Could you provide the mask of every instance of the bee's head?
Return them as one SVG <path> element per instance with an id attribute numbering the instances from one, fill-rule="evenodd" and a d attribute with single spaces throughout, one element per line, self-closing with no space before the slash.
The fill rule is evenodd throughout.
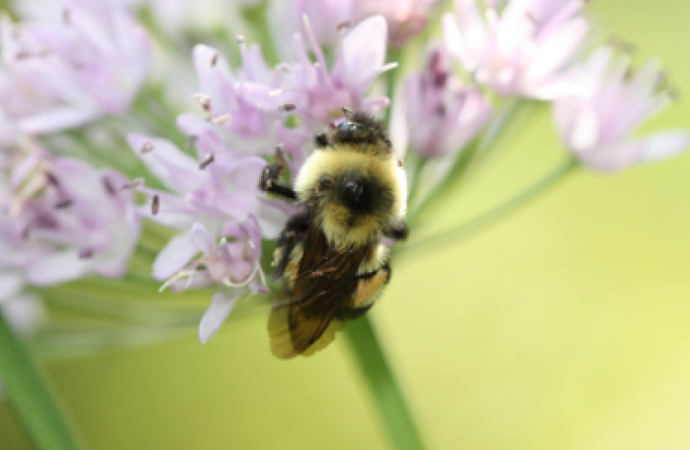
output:
<path id="1" fill-rule="evenodd" d="M 406 185 L 404 171 L 397 164 L 394 158 L 383 158 L 356 151 L 330 148 L 323 150 L 318 150 L 307 159 L 295 182 L 295 188 L 300 201 L 315 211 L 317 219 L 328 239 L 337 244 L 362 244 L 373 241 L 386 225 L 404 217 L 406 206 Z"/>
<path id="2" fill-rule="evenodd" d="M 347 108 L 343 108 L 346 120 L 335 126 L 332 136 L 332 140 L 334 144 L 361 144 L 380 145 L 386 148 L 390 148 L 390 144 L 384 124 L 369 114 L 361 112 L 353 112 Z"/>
<path id="3" fill-rule="evenodd" d="M 337 241 L 347 241 L 353 243 L 361 243 L 372 240 L 393 213 L 395 200 L 393 191 L 394 187 L 389 185 L 383 180 L 376 176 L 376 171 L 372 171 L 367 167 L 360 166 L 350 167 L 346 166 L 322 173 L 319 177 L 313 189 L 312 203 L 318 210 L 325 233 Z"/>
<path id="4" fill-rule="evenodd" d="M 391 206 L 390 196 L 385 194 L 384 186 L 378 186 L 377 180 L 370 177 L 368 173 L 356 172 L 352 170 L 333 174 L 325 173 L 320 176 L 315 187 L 315 195 L 319 197 L 320 203 L 332 203 L 346 209 L 350 216 L 369 216 L 375 214 L 380 209 L 388 210 Z"/>

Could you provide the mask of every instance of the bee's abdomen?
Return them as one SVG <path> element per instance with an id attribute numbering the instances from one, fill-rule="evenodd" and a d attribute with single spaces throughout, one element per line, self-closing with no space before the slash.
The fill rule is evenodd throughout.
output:
<path id="1" fill-rule="evenodd" d="M 381 293 L 384 286 L 390 281 L 391 273 L 390 265 L 387 261 L 383 266 L 374 271 L 357 275 L 356 277 L 358 281 L 357 286 L 349 302 L 341 307 L 337 315 L 342 320 L 352 320 L 364 314 L 371 308 L 378 297 Z"/>

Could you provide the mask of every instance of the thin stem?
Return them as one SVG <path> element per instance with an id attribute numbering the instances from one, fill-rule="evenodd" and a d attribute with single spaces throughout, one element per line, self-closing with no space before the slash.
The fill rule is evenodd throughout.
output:
<path id="1" fill-rule="evenodd" d="M 460 183 L 465 183 L 471 174 L 477 172 L 478 167 L 483 163 L 496 147 L 501 137 L 505 136 L 506 131 L 515 120 L 526 101 L 519 98 L 507 101 L 488 124 L 480 137 L 475 139 L 457 152 L 456 160 L 441 181 L 437 183 L 425 198 L 423 203 L 411 211 L 408 221 L 409 228 L 415 228 L 418 222 L 439 203 L 439 199 Z"/>
<path id="2" fill-rule="evenodd" d="M 60 408 L 40 370 L 32 358 L 24 344 L 19 340 L 0 310 L 0 371 L 3 381 L 7 388 L 11 402 L 24 426 L 28 431 L 37 448 L 43 450 L 77 450 L 83 447 L 71 430 L 68 421 Z"/>
<path id="3" fill-rule="evenodd" d="M 372 399 L 389 438 L 395 448 L 399 450 L 420 450 L 425 448 L 423 441 L 418 428 L 403 392 L 394 376 L 394 368 L 389 364 L 384 350 L 369 317 L 366 315 L 348 324 L 345 330 L 345 334 L 352 350 L 357 368 Z"/>
<path id="4" fill-rule="evenodd" d="M 460 225 L 425 239 L 412 243 L 398 251 L 397 255 L 406 255 L 444 243 L 463 238 L 486 227 L 495 223 L 534 199 L 571 173 L 578 167 L 577 161 L 569 156 L 565 162 L 532 185 L 509 200 L 489 211 Z"/>

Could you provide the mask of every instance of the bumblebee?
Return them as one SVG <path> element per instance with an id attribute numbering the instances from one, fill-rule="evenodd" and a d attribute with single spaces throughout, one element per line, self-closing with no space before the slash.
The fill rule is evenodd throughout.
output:
<path id="1" fill-rule="evenodd" d="M 285 359 L 300 355 L 310 355 L 333 342 L 335 331 L 343 328 L 345 323 L 367 313 L 391 277 L 388 247 L 382 241 L 384 237 L 400 240 L 407 238 L 408 230 L 404 221 L 407 207 L 407 183 L 401 160 L 395 155 L 384 124 L 370 115 L 343 108 L 345 120 L 330 131 L 315 136 L 316 148 L 307 159 L 297 175 L 293 187 L 279 183 L 283 163 L 279 161 L 264 168 L 259 184 L 260 190 L 281 196 L 298 204 L 300 211 L 289 219 L 279 237 L 273 263 L 275 280 L 282 279 L 283 289 L 272 309 L 268 326 L 272 352 L 277 358 Z"/>

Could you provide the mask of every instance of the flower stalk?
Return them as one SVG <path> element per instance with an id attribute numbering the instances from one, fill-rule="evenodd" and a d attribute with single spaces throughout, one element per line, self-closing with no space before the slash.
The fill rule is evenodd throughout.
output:
<path id="1" fill-rule="evenodd" d="M 26 346 L 14 333 L 0 310 L 0 373 L 9 393 L 11 404 L 15 409 L 23 425 L 28 431 L 36 447 L 41 450 L 78 450 L 84 447 L 71 428 L 67 417 L 38 366 L 33 359 Z"/>
<path id="2" fill-rule="evenodd" d="M 401 256 L 432 248 L 444 243 L 464 238 L 476 232 L 480 231 L 504 218 L 519 209 L 545 192 L 574 171 L 579 165 L 576 159 L 568 157 L 565 162 L 559 165 L 555 169 L 526 189 L 499 206 L 460 225 L 410 244 L 398 251 L 396 255 Z"/>
<path id="3" fill-rule="evenodd" d="M 380 419 L 394 448 L 400 450 L 420 450 L 426 448 L 418 427 L 404 393 L 394 375 L 394 369 L 390 364 L 384 349 L 369 315 L 365 315 L 357 320 L 349 323 L 344 332 L 353 355 L 357 369 L 375 406 Z"/>

